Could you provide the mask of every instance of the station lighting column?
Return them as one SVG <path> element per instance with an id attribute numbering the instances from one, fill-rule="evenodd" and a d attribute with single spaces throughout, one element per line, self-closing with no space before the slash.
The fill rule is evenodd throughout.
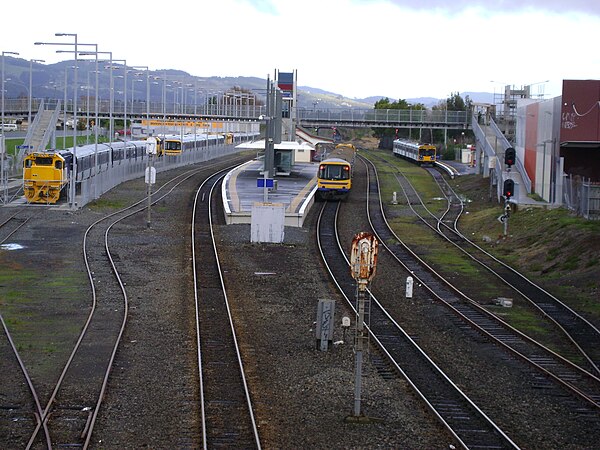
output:
<path id="1" fill-rule="evenodd" d="M 78 37 L 77 33 L 55 33 L 55 36 L 60 37 L 65 36 L 74 37 L 74 43 L 55 43 L 37 42 L 33 45 L 74 45 L 74 89 L 73 112 L 73 161 L 71 173 L 70 188 L 70 204 L 72 209 L 76 209 L 77 205 L 75 200 L 76 190 L 77 158 L 76 159 L 77 139 L 77 117 L 78 77 L 77 72 L 78 50 Z"/>
<path id="2" fill-rule="evenodd" d="M 93 46 L 96 50 L 87 52 L 78 52 L 79 56 L 95 56 L 95 117 L 94 121 L 95 139 L 95 155 L 94 194 L 94 198 L 98 198 L 97 182 L 98 182 L 96 177 L 98 173 L 98 146 L 99 112 L 99 102 L 98 104 L 99 89 L 98 50 L 98 45 L 89 43 L 79 43 L 78 47 L 89 46 Z M 64 45 L 59 43 L 44 43 L 36 42 L 35 45 Z M 56 53 L 70 53 L 74 51 L 57 50 Z M 73 151 L 76 152 L 76 146 Z M 89 105 L 86 106 L 89 110 Z"/>
<path id="3" fill-rule="evenodd" d="M 45 61 L 46 60 L 36 59 L 30 59 L 29 82 L 29 90 L 28 113 L 28 130 L 29 130 L 31 126 L 32 116 L 32 81 L 33 63 L 44 63 Z"/>
<path id="4" fill-rule="evenodd" d="M 146 73 L 146 122 L 147 124 L 146 137 L 150 137 L 150 87 L 149 66 L 132 66 L 132 68 L 137 69 L 145 69 Z"/>
<path id="5" fill-rule="evenodd" d="M 2 188 L 3 192 L 2 201 L 5 206 L 8 202 L 8 175 L 5 161 L 6 157 L 6 153 L 4 133 L 5 115 L 5 75 L 4 71 L 5 55 L 20 55 L 16 52 L 2 51 L 1 70 L 1 111 L 0 134 L 0 148 L 1 168 L 0 166 Z"/>

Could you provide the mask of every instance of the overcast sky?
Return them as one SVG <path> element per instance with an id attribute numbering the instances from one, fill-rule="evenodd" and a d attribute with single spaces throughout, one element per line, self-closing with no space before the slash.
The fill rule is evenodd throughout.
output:
<path id="1" fill-rule="evenodd" d="M 54 53 L 58 46 L 35 46 L 34 41 L 73 43 L 73 37 L 56 37 L 54 33 L 77 33 L 79 43 L 97 43 L 100 51 L 112 51 L 114 59 L 126 59 L 129 65 L 148 65 L 152 70 L 179 69 L 196 76 L 253 76 L 265 78 L 277 69 L 283 72 L 297 70 L 299 85 L 323 89 L 354 98 L 381 96 L 404 99 L 425 96 L 444 98 L 454 92 L 500 92 L 505 84 L 519 86 L 532 84 L 532 94 L 545 94 L 546 98 L 561 95 L 562 79 L 598 79 L 600 75 L 600 0 L 498 0 L 492 1 L 456 0 L 179 0 L 164 3 L 133 0 L 105 0 L 98 2 L 31 0 L 23 3 L 11 3 L 10 14 L 3 13 L 0 19 L 0 52 L 18 52 L 23 59 L 44 59 L 48 63 L 67 59 L 65 54 Z"/>

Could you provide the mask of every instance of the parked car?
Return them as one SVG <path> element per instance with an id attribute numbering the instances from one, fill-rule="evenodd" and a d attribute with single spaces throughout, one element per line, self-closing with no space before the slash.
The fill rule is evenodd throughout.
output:
<path id="1" fill-rule="evenodd" d="M 0 125 L 2 131 L 17 131 L 18 129 L 17 125 L 12 123 L 5 123 Z"/>

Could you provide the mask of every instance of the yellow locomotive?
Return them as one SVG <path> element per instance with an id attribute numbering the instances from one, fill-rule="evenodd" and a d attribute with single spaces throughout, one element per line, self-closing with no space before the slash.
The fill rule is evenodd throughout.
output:
<path id="1" fill-rule="evenodd" d="M 352 176 L 353 166 L 356 154 L 356 148 L 351 143 L 337 144 L 333 151 L 319 164 L 319 168 L 317 176 L 317 188 L 316 195 L 318 200 L 338 199 L 342 199 L 346 198 L 350 191 L 352 186 Z"/>
<path id="2" fill-rule="evenodd" d="M 72 160 L 72 154 L 69 152 L 34 152 L 27 155 L 24 160 L 23 185 L 25 198 L 28 203 L 56 203 L 59 199 L 62 191 L 68 181 L 68 167 L 70 167 Z"/>

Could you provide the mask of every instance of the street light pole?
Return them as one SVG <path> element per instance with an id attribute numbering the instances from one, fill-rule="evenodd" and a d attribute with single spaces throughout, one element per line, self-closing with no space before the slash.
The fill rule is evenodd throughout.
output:
<path id="1" fill-rule="evenodd" d="M 98 51 L 96 45 L 96 52 L 84 52 L 80 55 L 94 55 L 105 54 L 109 55 L 109 59 L 102 61 L 97 60 L 97 62 L 108 62 L 109 64 L 110 87 L 109 98 L 109 143 L 112 143 L 114 131 L 113 119 L 114 99 L 114 92 L 113 67 L 113 59 L 111 51 Z"/>
<path id="2" fill-rule="evenodd" d="M 123 139 L 126 143 L 127 139 L 127 65 L 125 59 L 111 59 L 111 67 L 113 62 L 118 62 L 123 63 L 124 71 L 124 77 L 123 75 L 124 83 L 124 88 L 123 92 L 124 96 L 124 111 L 123 109 L 124 123 L 123 130 L 124 134 Z M 119 79 L 121 76 L 117 76 Z"/>
<path id="3" fill-rule="evenodd" d="M 78 46 L 78 37 L 77 33 L 55 33 L 55 36 L 59 37 L 66 36 L 74 37 L 74 43 L 55 43 L 35 42 L 34 45 L 74 45 L 74 90 L 73 113 L 73 122 L 74 126 L 73 139 L 73 161 L 71 178 L 70 193 L 71 208 L 75 209 L 77 206 L 75 199 L 76 191 L 77 157 L 76 158 L 77 141 L 77 105 L 78 89 L 77 85 L 78 81 L 77 76 Z M 94 45 L 92 44 L 84 44 L 87 45 Z M 66 91 L 66 84 L 65 86 L 65 93 Z M 65 116 L 66 114 L 66 108 L 65 110 Z"/>
<path id="4" fill-rule="evenodd" d="M 75 200 L 76 192 L 77 164 L 76 158 L 77 138 L 77 111 L 78 89 L 78 37 L 77 33 L 55 33 L 56 37 L 65 36 L 69 36 L 74 38 L 74 83 L 73 116 L 73 168 L 71 188 L 71 207 L 74 209 L 78 206 Z"/>
<path id="5" fill-rule="evenodd" d="M 94 46 L 96 51 L 90 52 L 79 52 L 80 56 L 91 55 L 95 56 L 95 120 L 94 124 L 95 134 L 95 148 L 94 157 L 95 161 L 94 192 L 94 198 L 98 197 L 97 191 L 98 159 L 98 150 L 99 106 L 98 100 L 99 90 L 99 81 L 98 58 L 98 44 L 84 44 L 80 43 L 79 46 Z M 34 43 L 37 45 L 41 44 L 58 45 L 52 43 Z M 56 53 L 69 52 L 67 51 L 57 50 Z M 74 160 L 76 153 L 76 147 L 74 147 Z"/>
<path id="6" fill-rule="evenodd" d="M 33 63 L 41 63 L 45 62 L 45 60 L 37 59 L 30 59 L 29 83 L 29 92 L 28 113 L 28 130 L 29 130 L 31 126 L 32 112 L 32 75 Z"/>
<path id="7" fill-rule="evenodd" d="M 132 68 L 137 69 L 145 69 L 146 73 L 146 137 L 150 136 L 150 93 L 149 70 L 149 66 L 132 66 Z"/>
<path id="8" fill-rule="evenodd" d="M 9 54 L 12 55 L 20 55 L 16 52 L 2 51 L 1 56 L 2 56 L 1 65 L 1 111 L 0 148 L 1 168 L 0 166 L 3 195 L 3 203 L 5 206 L 8 202 L 8 179 L 7 168 L 5 163 L 6 155 L 6 151 L 4 134 L 5 114 L 5 55 Z"/>

